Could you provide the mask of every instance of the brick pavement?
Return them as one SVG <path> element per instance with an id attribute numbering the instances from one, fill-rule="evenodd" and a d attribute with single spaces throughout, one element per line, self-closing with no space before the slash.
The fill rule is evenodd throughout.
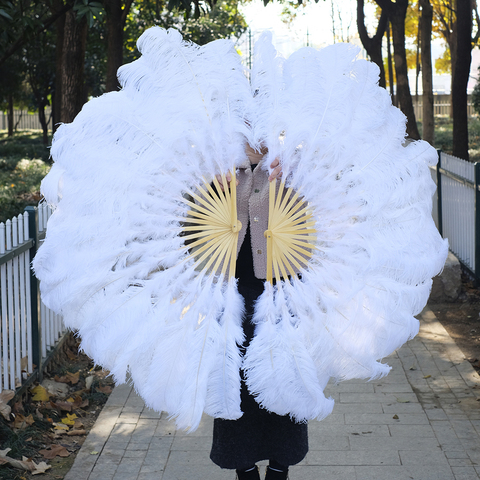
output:
<path id="1" fill-rule="evenodd" d="M 310 451 L 304 461 L 290 469 L 290 480 L 480 480 L 480 377 L 430 310 L 426 308 L 420 317 L 421 327 L 419 335 L 385 360 L 393 369 L 386 378 L 370 382 L 359 380 L 327 386 L 326 394 L 336 400 L 333 413 L 322 422 L 309 422 Z M 213 419 L 205 416 L 198 430 L 190 434 L 175 430 L 174 424 L 161 414 L 149 410 L 130 386 L 120 385 L 115 388 L 77 456 L 74 465 L 64 480 L 235 480 L 234 472 L 218 468 L 209 459 Z"/>

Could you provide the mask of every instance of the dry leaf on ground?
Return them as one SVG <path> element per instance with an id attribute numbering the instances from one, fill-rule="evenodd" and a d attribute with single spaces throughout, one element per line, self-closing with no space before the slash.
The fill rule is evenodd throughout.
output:
<path id="1" fill-rule="evenodd" d="M 37 386 L 31 389 L 31 393 L 34 395 L 32 399 L 34 401 L 38 401 L 45 402 L 49 400 L 50 396 L 50 395 L 46 389 L 42 386 L 41 385 L 37 385 Z"/>
<path id="2" fill-rule="evenodd" d="M 73 426 L 75 423 L 75 419 L 77 419 L 77 418 L 76 414 L 71 414 L 71 415 L 67 413 L 67 416 L 63 418 L 61 420 L 63 424 Z"/>
<path id="3" fill-rule="evenodd" d="M 25 356 L 21 358 L 21 363 L 20 361 L 21 366 L 21 370 L 22 372 L 26 372 L 27 371 L 28 361 L 28 356 Z"/>
<path id="4" fill-rule="evenodd" d="M 110 394 L 112 391 L 112 387 L 108 386 L 101 386 L 97 387 L 97 390 L 105 394 Z"/>
<path id="5" fill-rule="evenodd" d="M 8 422 L 10 419 L 11 408 L 8 404 L 8 402 L 14 397 L 15 393 L 13 390 L 3 390 L 0 394 L 0 413 Z"/>
<path id="6" fill-rule="evenodd" d="M 64 375 L 60 377 L 56 375 L 54 376 L 55 381 L 63 383 L 70 383 L 73 385 L 77 383 L 78 383 L 79 379 L 80 371 L 78 371 L 74 373 L 68 372 Z"/>
<path id="7" fill-rule="evenodd" d="M 32 475 L 35 475 L 45 473 L 45 471 L 51 468 L 52 467 L 45 462 L 41 462 L 38 464 L 34 464 L 36 463 L 32 462 L 34 465 L 36 470 L 32 471 Z"/>
<path id="8" fill-rule="evenodd" d="M 17 414 L 14 421 L 14 425 L 13 425 L 15 429 L 23 429 L 33 424 L 34 420 L 32 414 L 31 414 L 26 417 L 21 414 Z"/>
<path id="9" fill-rule="evenodd" d="M 8 464 L 12 467 L 29 471 L 35 474 L 44 473 L 48 469 L 52 467 L 44 462 L 39 463 L 41 464 L 36 464 L 30 459 L 26 457 L 22 457 L 22 460 L 18 460 L 7 456 L 7 454 L 12 448 L 8 448 L 4 450 L 0 450 L 0 460 L 1 464 Z"/>
<path id="10" fill-rule="evenodd" d="M 70 360 L 76 360 L 78 357 L 78 355 L 77 355 L 70 350 L 71 349 L 66 349 L 66 352 L 65 352 L 67 356 Z"/>
<path id="11" fill-rule="evenodd" d="M 58 456 L 62 457 L 66 457 L 70 456 L 70 454 L 64 446 L 60 445 L 52 444 L 49 449 L 43 449 L 38 452 L 43 455 L 45 459 L 52 459 Z"/>
<path id="12" fill-rule="evenodd" d="M 67 432 L 68 437 L 69 436 L 80 435 L 86 435 L 86 430 L 82 429 L 74 429 Z"/>
<path id="13" fill-rule="evenodd" d="M 51 404 L 52 406 L 64 411 L 71 412 L 72 410 L 72 403 L 67 401 L 61 401 L 59 400 L 55 402 L 51 402 Z"/>
<path id="14" fill-rule="evenodd" d="M 54 429 L 57 430 L 65 430 L 65 431 L 69 429 L 69 426 L 65 424 L 61 423 L 55 423 L 54 425 Z"/>

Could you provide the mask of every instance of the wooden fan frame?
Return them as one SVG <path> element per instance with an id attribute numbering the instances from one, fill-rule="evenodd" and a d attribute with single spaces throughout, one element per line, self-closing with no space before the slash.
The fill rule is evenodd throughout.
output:
<path id="1" fill-rule="evenodd" d="M 215 273 L 221 267 L 221 277 L 226 276 L 228 266 L 228 278 L 234 277 L 238 240 L 238 233 L 243 226 L 237 217 L 236 188 L 236 178 L 235 169 L 232 169 L 230 187 L 222 188 L 216 176 L 213 177 L 213 188 L 210 182 L 203 178 L 203 184 L 197 187 L 197 192 L 189 192 L 195 203 L 183 197 L 182 201 L 191 208 L 187 213 L 189 225 L 182 228 L 184 232 L 196 232 L 189 233 L 182 238 L 186 241 L 193 241 L 184 247 L 191 249 L 197 249 L 187 257 L 195 259 L 194 268 L 206 261 L 207 262 L 203 269 Z M 222 172 L 221 177 L 223 186 L 228 186 L 226 175 Z"/>
<path id="2" fill-rule="evenodd" d="M 243 226 L 237 217 L 236 190 L 236 178 L 235 169 L 231 169 L 231 182 L 227 183 L 226 174 L 221 173 L 222 185 L 230 187 L 222 189 L 217 177 L 213 176 L 213 185 L 204 178 L 202 185 L 197 186 L 197 192 L 188 192 L 194 201 L 185 198 L 181 200 L 191 209 L 187 211 L 188 225 L 182 228 L 187 234 L 182 237 L 188 244 L 183 248 L 194 249 L 186 259 L 195 258 L 194 269 L 206 261 L 201 270 L 215 274 L 221 266 L 220 274 L 222 278 L 228 274 L 229 279 L 235 276 L 235 269 L 238 240 L 238 234 Z M 315 250 L 316 230 L 312 212 L 307 203 L 299 199 L 300 195 L 291 188 L 285 188 L 285 183 L 282 179 L 277 193 L 276 178 L 269 184 L 269 212 L 268 227 L 264 234 L 267 240 L 267 265 L 266 280 L 270 283 L 293 276 L 306 267 Z"/>
<path id="3" fill-rule="evenodd" d="M 267 240 L 267 267 L 266 280 L 272 284 L 274 277 L 278 283 L 281 278 L 287 279 L 289 275 L 293 277 L 307 266 L 307 261 L 311 258 L 316 247 L 313 242 L 317 239 L 313 214 L 307 203 L 299 199 L 300 194 L 290 187 L 285 190 L 285 180 L 281 181 L 277 193 L 276 184 L 276 178 L 269 184 L 269 212 L 268 227 L 264 234 Z"/>

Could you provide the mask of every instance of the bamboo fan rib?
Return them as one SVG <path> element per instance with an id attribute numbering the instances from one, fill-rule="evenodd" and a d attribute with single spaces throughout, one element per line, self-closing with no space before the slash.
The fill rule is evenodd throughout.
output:
<path id="1" fill-rule="evenodd" d="M 181 200 L 191 208 L 187 213 L 189 224 L 182 229 L 186 234 L 183 238 L 187 243 L 184 248 L 188 248 L 191 252 L 187 259 L 195 258 L 194 268 L 201 266 L 201 270 L 205 273 L 214 274 L 221 268 L 220 275 L 223 279 L 228 271 L 228 279 L 235 277 L 235 269 L 238 238 L 238 234 L 242 227 L 241 223 L 237 218 L 236 189 L 236 182 L 235 169 L 232 169 L 230 188 L 222 189 L 216 175 L 213 179 L 213 186 L 204 179 L 203 184 L 197 187 L 197 192 L 190 191 L 189 193 L 195 202 L 184 198 Z M 222 184 L 227 185 L 226 175 L 221 174 Z"/>
<path id="2" fill-rule="evenodd" d="M 306 202 L 299 200 L 299 192 L 294 192 L 292 188 L 285 189 L 285 181 L 281 182 L 277 193 L 275 179 L 269 185 L 269 215 L 268 228 L 264 233 L 267 240 L 267 269 L 266 280 L 272 284 L 274 276 L 277 282 L 282 278 L 286 279 L 288 275 L 295 276 L 297 271 L 306 267 L 306 263 L 312 255 L 312 251 L 316 248 L 312 242 L 316 241 L 315 221 L 311 220 L 313 216 Z"/>

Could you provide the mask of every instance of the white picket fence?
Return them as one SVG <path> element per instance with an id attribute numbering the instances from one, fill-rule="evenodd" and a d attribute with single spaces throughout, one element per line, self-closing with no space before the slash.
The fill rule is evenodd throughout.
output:
<path id="1" fill-rule="evenodd" d="M 6 389 L 14 390 L 20 387 L 23 381 L 42 365 L 42 361 L 61 336 L 65 330 L 61 317 L 44 306 L 39 297 L 37 281 L 30 268 L 31 259 L 45 234 L 47 221 L 52 211 L 44 202 L 31 212 L 34 222 L 30 217 L 28 211 L 0 224 L 0 337 L 1 378 L 0 391 Z"/>
<path id="2" fill-rule="evenodd" d="M 435 194 L 432 214 L 438 228 L 444 238 L 448 238 L 450 250 L 457 256 L 462 263 L 478 277 L 480 277 L 480 259 L 478 253 L 480 249 L 480 204 L 479 185 L 480 175 L 475 176 L 475 170 L 480 171 L 480 164 L 469 162 L 440 151 L 438 166 L 432 169 L 432 176 L 437 184 L 437 190 Z"/>

